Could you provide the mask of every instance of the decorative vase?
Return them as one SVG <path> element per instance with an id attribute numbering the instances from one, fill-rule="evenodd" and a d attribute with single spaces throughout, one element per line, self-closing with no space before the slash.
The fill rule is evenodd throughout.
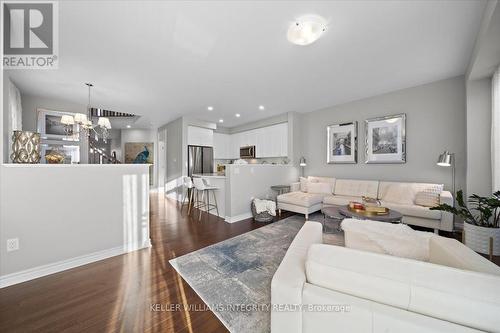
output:
<path id="1" fill-rule="evenodd" d="M 35 132 L 15 130 L 12 137 L 12 150 L 11 159 L 13 163 L 22 163 L 35 164 L 40 162 L 41 155 L 40 153 L 41 149 L 40 144 L 40 134 Z"/>
<path id="2" fill-rule="evenodd" d="M 500 228 L 489 228 L 475 225 L 465 222 L 464 225 L 465 238 L 464 241 L 466 245 L 473 250 L 480 253 L 486 254 L 490 254 L 490 238 L 493 238 L 492 255 L 500 255 Z"/>

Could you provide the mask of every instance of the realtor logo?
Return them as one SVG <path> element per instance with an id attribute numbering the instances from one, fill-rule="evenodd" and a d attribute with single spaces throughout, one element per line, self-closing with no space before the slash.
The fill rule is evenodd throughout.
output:
<path id="1" fill-rule="evenodd" d="M 3 11 L 4 51 L 3 64 L 6 69 L 53 69 L 57 68 L 57 43 L 58 31 L 57 2 L 3 2 Z"/>

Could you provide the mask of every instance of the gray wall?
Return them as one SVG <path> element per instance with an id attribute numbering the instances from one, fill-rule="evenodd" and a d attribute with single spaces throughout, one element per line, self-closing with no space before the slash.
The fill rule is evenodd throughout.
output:
<path id="1" fill-rule="evenodd" d="M 76 113 L 86 113 L 87 108 L 86 104 L 75 103 L 59 99 L 49 98 L 21 93 L 23 109 L 23 113 L 22 117 L 23 121 L 23 130 L 32 131 L 37 131 L 37 109 L 43 109 Z M 88 140 L 85 136 L 80 143 L 80 163 L 84 164 L 88 163 L 88 154 L 86 153 L 88 150 Z"/>
<path id="2" fill-rule="evenodd" d="M 492 191 L 491 152 L 491 114 L 492 110 L 491 89 L 491 78 L 471 81 L 467 81 L 467 113 L 466 111 L 467 122 L 467 194 L 490 195 Z"/>
<path id="3" fill-rule="evenodd" d="M 307 160 L 306 175 L 329 176 L 340 178 L 371 179 L 444 183 L 447 189 L 451 189 L 451 169 L 437 166 L 436 162 L 439 154 L 446 150 L 456 153 L 457 167 L 457 189 L 465 188 L 466 163 L 465 84 L 463 76 L 398 91 L 337 106 L 301 115 L 299 139 L 301 143 L 299 151 Z M 364 142 L 365 138 L 365 119 L 405 112 L 407 116 L 406 126 L 407 138 L 407 162 L 403 164 L 365 164 Z M 326 125 L 340 123 L 358 120 L 358 164 L 326 164 Z"/>
<path id="4" fill-rule="evenodd" d="M 179 197 L 178 188 L 182 181 L 183 171 L 182 161 L 183 161 L 183 118 L 179 118 L 159 128 L 162 130 L 166 130 L 166 154 L 167 158 L 166 165 L 166 178 L 165 191 L 169 197 L 176 199 Z"/>

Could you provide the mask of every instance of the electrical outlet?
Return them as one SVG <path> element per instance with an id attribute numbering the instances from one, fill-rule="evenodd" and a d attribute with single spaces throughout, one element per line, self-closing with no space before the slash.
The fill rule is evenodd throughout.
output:
<path id="1" fill-rule="evenodd" d="M 19 250 L 19 240 L 18 238 L 14 238 L 12 239 L 7 239 L 7 252 L 18 250 Z"/>

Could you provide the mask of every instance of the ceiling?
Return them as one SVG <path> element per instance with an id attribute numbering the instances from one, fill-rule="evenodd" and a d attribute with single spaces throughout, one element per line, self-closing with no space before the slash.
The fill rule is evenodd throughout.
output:
<path id="1" fill-rule="evenodd" d="M 244 1 L 163 2 L 157 1 L 64 1 L 59 4 L 59 70 L 13 70 L 9 73 L 22 92 L 86 104 L 87 92 L 84 82 L 94 82 L 93 106 L 116 111 L 142 115 L 136 126 L 160 126 L 182 115 L 186 115 L 209 121 L 224 119 L 224 126 L 231 127 L 290 111 L 307 112 L 350 101 L 463 74 L 467 67 L 486 1 L 456 1 Z M 329 20 L 328 30 L 317 42 L 308 46 L 298 46 L 287 42 L 286 31 L 294 19 L 305 14 L 318 14 Z M 207 106 L 214 106 L 214 111 L 207 111 Z M 266 110 L 259 110 L 258 105 L 264 105 Z"/>

